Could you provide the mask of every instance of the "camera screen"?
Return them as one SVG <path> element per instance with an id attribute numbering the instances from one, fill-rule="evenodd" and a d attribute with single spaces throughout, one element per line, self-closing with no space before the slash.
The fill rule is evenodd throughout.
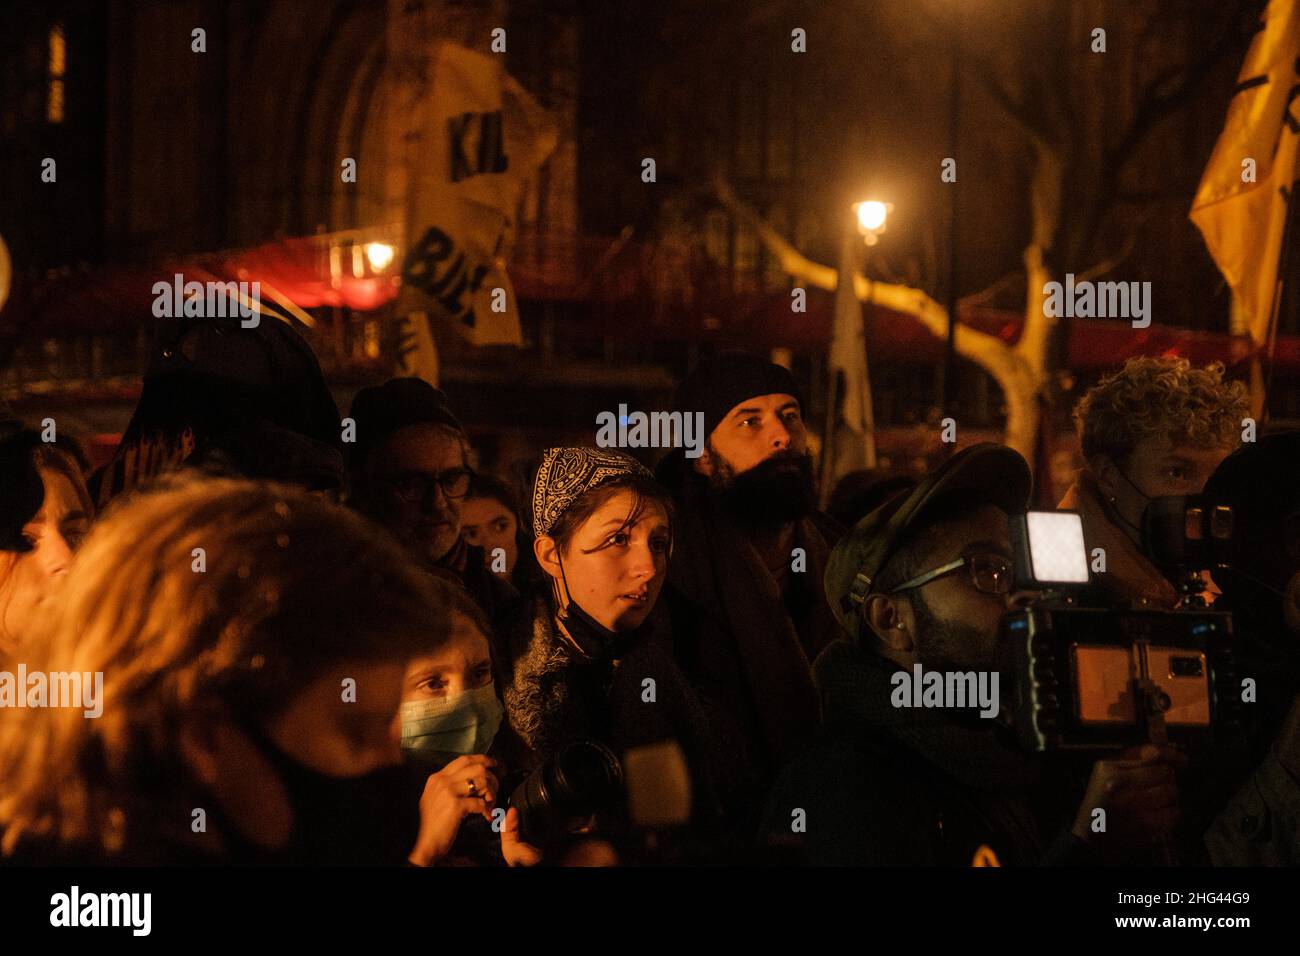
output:
<path id="1" fill-rule="evenodd" d="M 1077 719 L 1084 725 L 1133 724 L 1138 720 L 1132 682 L 1143 669 L 1168 700 L 1163 719 L 1170 725 L 1208 727 L 1211 721 L 1210 701 L 1206 655 L 1193 649 L 1163 646 L 1145 646 L 1139 649 L 1138 660 L 1134 656 L 1132 647 L 1123 646 L 1073 644 L 1070 649 L 1075 689 L 1075 710 Z"/>
<path id="2" fill-rule="evenodd" d="M 1089 579 L 1087 556 L 1080 514 L 1069 512 L 1032 511 L 1025 514 L 1033 576 L 1036 581 L 1045 584 L 1086 584 Z"/>
<path id="3" fill-rule="evenodd" d="M 1136 724 L 1137 716 L 1132 687 L 1135 670 L 1131 649 L 1126 646 L 1100 646 L 1072 645 L 1071 652 L 1075 685 L 1076 716 L 1082 724 Z"/>

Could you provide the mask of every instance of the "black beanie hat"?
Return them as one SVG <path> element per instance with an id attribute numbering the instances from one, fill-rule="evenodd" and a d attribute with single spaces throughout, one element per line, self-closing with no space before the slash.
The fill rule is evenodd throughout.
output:
<path id="1" fill-rule="evenodd" d="M 802 411 L 806 411 L 803 397 L 790 371 L 767 360 L 742 351 L 728 350 L 701 361 L 681 383 L 676 391 L 674 410 L 688 413 L 704 412 L 705 436 L 710 436 L 731 410 L 749 398 L 770 394 L 790 394 L 796 398 Z"/>
<path id="2" fill-rule="evenodd" d="M 443 424 L 464 434 L 464 429 L 449 407 L 445 394 L 422 379 L 411 377 L 392 378 L 382 385 L 361 389 L 353 399 L 350 414 L 356 425 L 356 441 L 347 445 L 351 467 L 359 467 L 373 448 L 401 428 L 417 424 Z"/>

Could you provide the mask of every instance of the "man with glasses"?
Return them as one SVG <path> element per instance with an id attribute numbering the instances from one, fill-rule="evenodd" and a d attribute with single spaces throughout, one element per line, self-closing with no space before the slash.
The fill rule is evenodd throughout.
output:
<path id="1" fill-rule="evenodd" d="M 1011 683 L 999 642 L 999 621 L 1021 596 L 1014 593 L 1008 515 L 1026 510 L 1031 478 L 1024 459 L 1006 447 L 983 443 L 958 453 L 909 492 L 900 494 L 863 519 L 834 547 L 825 574 L 826 596 L 848 638 L 833 642 L 814 662 L 814 681 L 821 695 L 824 738 L 787 768 L 774 792 L 764 830 L 768 846 L 790 848 L 802 861 L 820 864 L 1026 865 L 1042 862 L 1079 862 L 1113 855 L 1109 848 L 1151 843 L 1171 826 L 1178 810 L 1169 754 L 1131 751 L 1095 764 L 1084 799 L 1077 804 L 1078 784 L 1046 777 L 1040 760 L 1018 750 L 1007 725 L 1008 708 L 986 717 L 975 702 L 918 707 L 895 694 L 898 673 L 1000 674 L 999 688 L 1009 700 Z M 1104 838 L 1091 830 L 1095 809 L 1106 810 L 1107 830 Z"/>
<path id="2" fill-rule="evenodd" d="M 460 582 L 489 616 L 498 634 L 505 634 L 519 599 L 511 584 L 488 570 L 481 549 L 468 545 L 461 536 L 461 506 L 470 489 L 473 473 L 469 462 L 469 440 L 442 392 L 419 378 L 393 378 L 383 385 L 359 390 L 352 403 L 350 417 L 355 421 L 356 441 L 349 446 L 350 498 L 355 507 L 392 531 L 427 568 Z"/>

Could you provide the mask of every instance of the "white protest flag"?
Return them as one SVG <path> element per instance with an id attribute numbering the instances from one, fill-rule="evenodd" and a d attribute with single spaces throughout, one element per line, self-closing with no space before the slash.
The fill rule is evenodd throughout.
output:
<path id="1" fill-rule="evenodd" d="M 438 386 L 440 371 L 439 356 L 427 314 L 422 311 L 400 315 L 398 326 L 395 375 L 419 378 Z"/>
<path id="2" fill-rule="evenodd" d="M 397 311 L 418 325 L 426 322 L 417 312 L 452 325 L 473 344 L 521 344 L 521 334 L 517 303 L 504 266 L 514 238 L 516 212 L 529 178 L 557 145 L 557 129 L 550 117 L 517 82 L 505 73 L 500 56 L 481 54 L 447 41 L 437 43 L 427 62 L 423 96 L 416 97 L 408 154 L 406 246 Z M 433 340 L 422 330 L 412 329 L 417 349 Z M 422 359 L 412 354 L 409 374 L 415 373 Z"/>
<path id="3" fill-rule="evenodd" d="M 839 390 L 842 397 L 827 440 L 832 442 L 827 483 L 852 471 L 875 466 L 874 425 L 870 396 L 862 302 L 857 297 L 855 283 L 859 268 L 859 251 L 864 243 L 854 229 L 845 229 L 834 306 L 830 362 L 833 389 L 837 377 L 842 384 Z"/>
<path id="4" fill-rule="evenodd" d="M 1270 0 L 1262 26 L 1248 50 L 1224 126 L 1198 188 L 1189 216 L 1199 229 L 1214 260 L 1229 283 L 1256 346 L 1268 343 L 1285 224 L 1296 178 L 1297 141 L 1300 136 L 1300 0 Z"/>

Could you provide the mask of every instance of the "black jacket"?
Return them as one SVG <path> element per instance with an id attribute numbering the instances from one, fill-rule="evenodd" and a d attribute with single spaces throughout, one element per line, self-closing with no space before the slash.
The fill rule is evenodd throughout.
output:
<path id="1" fill-rule="evenodd" d="M 511 635 L 511 664 L 502 695 L 510 728 L 525 747 L 517 772 L 525 774 L 556 753 L 566 743 L 581 740 L 598 740 L 620 757 L 630 749 L 672 740 L 680 745 L 691 776 L 693 822 L 701 829 L 713 828 L 722 811 L 717 796 L 722 746 L 710 731 L 713 725 L 701 700 L 686 681 L 669 652 L 661 618 L 647 622 L 625 654 L 617 662 L 586 659 L 556 631 L 549 601 L 541 595 L 528 602 Z M 647 679 L 653 680 L 653 695 L 647 694 Z"/>
<path id="2" fill-rule="evenodd" d="M 1059 794 L 1053 794 L 1034 760 L 1003 739 L 1001 728 L 979 718 L 962 724 L 944 711 L 892 707 L 890 701 L 894 664 L 847 641 L 837 641 L 814 664 L 814 678 L 823 699 L 826 731 L 820 741 L 786 768 L 773 791 L 762 833 L 768 848 L 782 848 L 800 862 L 822 865 L 1017 865 L 1087 861 L 1090 855 L 1084 844 L 1065 829 L 1068 818 Z"/>
<path id="3" fill-rule="evenodd" d="M 701 696 L 717 703 L 714 732 L 723 739 L 735 769 L 728 773 L 727 809 L 751 839 L 775 772 L 812 740 L 819 729 L 817 696 L 811 680 L 811 660 L 840 634 L 821 587 L 824 563 L 841 529 L 833 520 L 816 512 L 796 524 L 794 543 L 805 551 L 802 570 L 788 572 L 784 594 L 756 551 L 678 450 L 662 460 L 657 470 L 658 479 L 673 492 L 677 506 L 673 555 L 662 601 L 670 614 L 674 656 Z"/>

